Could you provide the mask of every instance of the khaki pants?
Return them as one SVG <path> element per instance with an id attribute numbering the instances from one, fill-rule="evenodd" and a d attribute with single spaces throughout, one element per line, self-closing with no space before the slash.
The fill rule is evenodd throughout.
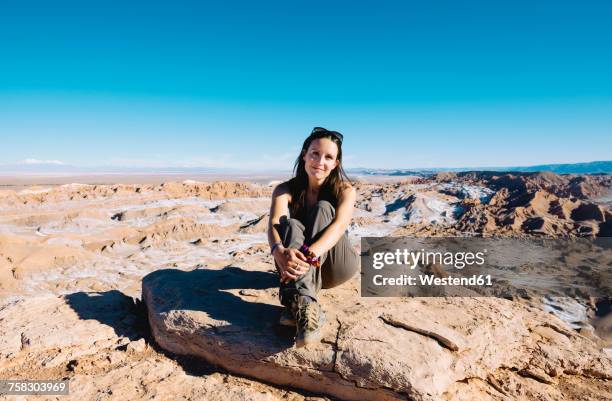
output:
<path id="1" fill-rule="evenodd" d="M 316 300 L 316 296 L 320 289 L 332 288 L 346 282 L 359 270 L 360 257 L 350 244 L 346 231 L 333 248 L 321 255 L 321 268 L 310 267 L 309 271 L 296 280 L 281 284 L 279 294 L 280 300 L 283 305 L 287 306 L 299 295 L 307 295 Z M 276 227 L 280 235 L 284 247 L 298 249 L 305 243 L 309 245 L 315 242 L 320 236 L 326 227 L 332 222 L 335 215 L 335 208 L 327 201 L 319 201 L 315 206 L 309 209 L 304 224 L 296 219 L 283 219 Z"/>

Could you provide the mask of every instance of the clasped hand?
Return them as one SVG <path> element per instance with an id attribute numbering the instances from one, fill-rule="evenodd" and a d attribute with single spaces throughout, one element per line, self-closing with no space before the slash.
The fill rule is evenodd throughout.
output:
<path id="1" fill-rule="evenodd" d="M 311 266 L 310 266 L 305 255 L 297 249 L 289 248 L 277 249 L 274 253 L 274 258 L 277 264 L 280 276 L 281 283 L 285 283 L 291 280 L 295 280 L 307 272 Z"/>

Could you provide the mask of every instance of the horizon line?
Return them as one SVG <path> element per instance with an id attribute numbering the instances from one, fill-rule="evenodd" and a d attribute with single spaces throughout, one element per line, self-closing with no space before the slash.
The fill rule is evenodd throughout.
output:
<path id="1" fill-rule="evenodd" d="M 291 173 L 293 168 L 222 167 L 202 166 L 160 166 L 156 167 L 150 166 L 105 165 L 91 166 L 84 166 L 65 164 L 54 160 L 48 163 L 34 163 L 24 162 L 20 163 L 0 164 L 0 170 L 8 169 L 4 171 L 0 171 L 0 175 L 19 174 L 27 175 L 40 174 L 146 174 L 214 174 L 279 173 Z M 557 167 L 584 166 L 608 163 L 612 165 L 612 160 L 593 160 L 593 161 L 570 163 L 549 163 L 525 165 L 472 166 L 454 167 L 395 167 L 391 168 L 383 167 L 345 167 L 345 171 L 352 174 L 367 173 L 392 173 L 462 171 L 500 171 L 512 169 L 531 169 L 541 167 L 553 168 Z"/>

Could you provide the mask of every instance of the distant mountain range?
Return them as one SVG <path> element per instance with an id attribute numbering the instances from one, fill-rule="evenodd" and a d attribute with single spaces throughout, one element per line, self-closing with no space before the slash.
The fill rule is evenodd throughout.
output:
<path id="1" fill-rule="evenodd" d="M 0 174 L 96 174 L 198 174 L 249 173 L 254 171 L 250 170 L 221 168 L 199 167 L 150 167 L 129 167 L 113 166 L 83 167 L 54 163 L 19 163 L 17 164 L 0 164 Z M 593 162 L 566 164 L 551 164 L 528 166 L 498 167 L 434 168 L 390 169 L 355 168 L 347 169 L 347 173 L 362 175 L 388 175 L 392 176 L 423 175 L 432 174 L 445 171 L 455 172 L 472 171 L 526 172 L 548 171 L 560 174 L 612 174 L 612 161 L 594 161 Z"/>
<path id="2" fill-rule="evenodd" d="M 521 171 L 525 172 L 550 171 L 559 174 L 608 174 L 612 173 L 612 161 L 592 161 L 594 162 L 567 164 L 555 164 L 541 165 L 522 167 L 517 167 L 507 170 L 510 171 Z"/>
<path id="3" fill-rule="evenodd" d="M 548 171 L 560 174 L 612 174 L 612 161 L 594 161 L 593 162 L 566 164 L 552 164 L 528 166 L 498 167 L 477 167 L 455 168 L 403 169 L 375 169 L 361 168 L 349 169 L 346 171 L 352 174 L 371 175 L 386 175 L 395 176 L 418 175 L 425 175 L 448 171 L 453 172 L 476 171 L 520 172 L 531 172 Z"/>

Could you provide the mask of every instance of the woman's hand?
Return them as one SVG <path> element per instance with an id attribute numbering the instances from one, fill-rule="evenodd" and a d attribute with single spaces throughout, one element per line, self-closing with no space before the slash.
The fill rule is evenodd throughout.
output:
<path id="1" fill-rule="evenodd" d="M 307 259 L 304 254 L 297 249 L 289 248 L 277 247 L 274 251 L 273 255 L 279 270 L 281 284 L 291 280 L 295 280 L 304 274 L 309 270 L 310 266 L 307 262 Z"/>

